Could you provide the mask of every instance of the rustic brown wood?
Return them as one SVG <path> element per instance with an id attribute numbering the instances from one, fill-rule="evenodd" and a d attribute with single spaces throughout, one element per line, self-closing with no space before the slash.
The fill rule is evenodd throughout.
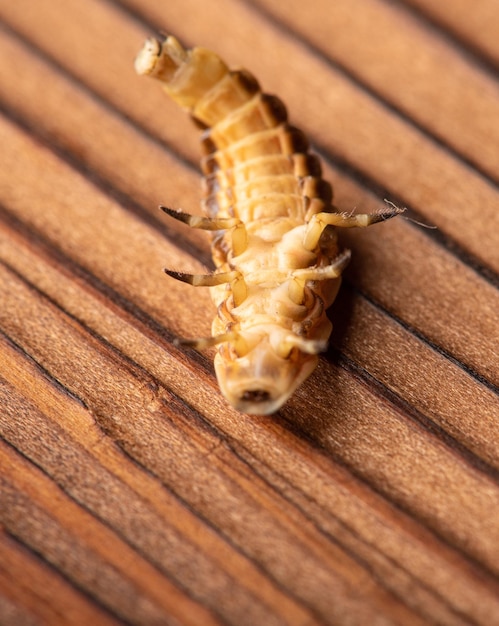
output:
<path id="1" fill-rule="evenodd" d="M 273 0 L 199 2 L 18 0 L 0 5 L 0 436 L 0 624 L 499 624 L 499 191 L 499 91 L 497 79 L 499 28 L 494 0 L 453 2 L 346 0 L 281 3 Z M 160 214 L 159 203 L 195 212 L 199 204 L 198 137 L 189 120 L 156 87 L 133 73 L 133 57 L 154 28 L 177 35 L 185 44 L 211 47 L 232 65 L 248 66 L 268 92 L 280 94 L 294 122 L 305 130 L 319 149 L 341 209 L 373 210 L 387 197 L 436 231 L 404 219 L 343 235 L 354 256 L 333 312 L 333 344 L 313 376 L 275 417 L 252 418 L 229 409 L 217 390 L 210 353 L 202 354 L 172 346 L 173 335 L 207 335 L 213 311 L 207 292 L 167 279 L 161 267 L 197 272 L 210 263 L 208 238 Z"/>

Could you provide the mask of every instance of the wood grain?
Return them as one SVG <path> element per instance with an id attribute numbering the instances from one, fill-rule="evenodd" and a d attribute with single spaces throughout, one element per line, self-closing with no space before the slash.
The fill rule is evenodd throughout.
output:
<path id="1" fill-rule="evenodd" d="M 499 624 L 499 88 L 497 79 L 499 28 L 494 1 L 358 0 L 354 8 L 346 0 L 281 3 L 273 0 L 161 3 L 151 0 L 19 1 L 0 4 L 0 608 L 0 624 L 294 624 Z M 387 199 L 407 207 L 409 217 L 343 236 L 354 257 L 331 315 L 335 326 L 331 347 L 313 376 L 275 417 L 252 418 L 229 409 L 219 393 L 211 365 L 212 355 L 176 348 L 172 337 L 208 334 L 213 312 L 208 294 L 166 278 L 160 269 L 198 270 L 211 264 L 207 238 L 160 214 L 159 203 L 194 211 L 199 204 L 198 137 L 189 120 L 150 82 L 133 74 L 133 60 L 145 37 L 157 31 L 173 33 L 186 44 L 216 49 L 232 66 L 248 66 L 266 90 L 284 98 L 294 123 L 307 131 L 319 152 L 341 208 L 371 210 Z"/>

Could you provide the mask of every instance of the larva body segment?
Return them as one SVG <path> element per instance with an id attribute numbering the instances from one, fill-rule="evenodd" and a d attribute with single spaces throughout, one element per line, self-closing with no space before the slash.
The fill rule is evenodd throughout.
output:
<path id="1" fill-rule="evenodd" d="M 320 162 L 309 150 L 304 133 L 288 124 L 286 108 L 278 98 L 262 93 L 256 79 L 245 70 L 231 71 L 216 54 L 202 48 L 185 50 L 173 36 L 162 42 L 150 38 L 136 59 L 136 70 L 160 80 L 170 97 L 189 112 L 202 129 L 205 219 L 166 209 L 170 215 L 192 226 L 214 231 L 212 249 L 216 270 L 213 276 L 196 276 L 167 271 L 171 275 L 192 284 L 209 286 L 217 309 L 210 340 L 194 340 L 189 344 L 199 348 L 218 344 L 215 368 L 220 387 L 227 400 L 239 411 L 261 415 L 275 412 L 316 367 L 318 354 L 326 345 L 332 329 L 325 312 L 336 296 L 343 271 L 349 259 L 349 251 L 340 252 L 334 226 L 365 226 L 400 213 L 398 209 L 388 209 L 372 215 L 347 215 L 339 212 L 331 205 L 332 193 L 330 185 L 322 179 Z"/>

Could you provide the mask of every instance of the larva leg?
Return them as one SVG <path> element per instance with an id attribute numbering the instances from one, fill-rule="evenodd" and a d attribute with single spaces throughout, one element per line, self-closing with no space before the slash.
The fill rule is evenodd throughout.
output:
<path id="1" fill-rule="evenodd" d="M 193 228 L 197 228 L 212 231 L 232 229 L 232 245 L 233 257 L 241 254 L 246 250 L 247 244 L 247 233 L 243 222 L 238 218 L 215 218 L 200 216 L 195 216 L 179 210 L 175 210 L 161 205 L 160 208 L 170 216 L 188 225 Z"/>
<path id="2" fill-rule="evenodd" d="M 189 214 L 180 210 L 176 210 L 162 205 L 160 205 L 160 209 L 173 218 L 184 223 L 193 228 L 203 229 L 209 231 L 224 230 L 236 227 L 241 224 L 241 220 L 237 218 L 213 218 L 201 216 L 197 216 Z"/>
<path id="3" fill-rule="evenodd" d="M 246 299 L 247 293 L 247 287 L 242 274 L 238 271 L 223 272 L 210 274 L 194 274 L 179 272 L 167 269 L 164 269 L 165 273 L 176 279 L 194 286 L 213 286 L 230 283 L 235 307 L 239 306 Z"/>
<path id="4" fill-rule="evenodd" d="M 289 283 L 288 288 L 288 294 L 291 300 L 296 304 L 303 304 L 305 299 L 305 288 L 308 280 L 318 281 L 338 278 L 349 263 L 351 256 L 350 250 L 346 250 L 339 254 L 330 265 L 319 267 L 313 267 L 295 270 L 291 273 L 292 279 Z"/>
<path id="5" fill-rule="evenodd" d="M 234 332 L 230 332 L 210 337 L 201 337 L 188 339 L 182 338 L 174 338 L 174 344 L 193 348 L 200 351 L 219 344 L 237 340 L 239 335 Z"/>
<path id="6" fill-rule="evenodd" d="M 305 284 L 306 281 L 314 281 L 332 279 L 340 276 L 350 260 L 351 256 L 350 250 L 346 250 L 339 254 L 330 265 L 292 270 L 266 269 L 260 269 L 248 273 L 252 283 L 257 284 L 279 281 L 283 282 L 290 278 L 297 279 Z M 234 284 L 234 280 L 244 280 L 242 275 L 237 270 L 215 274 L 200 275 L 188 274 L 165 269 L 164 271 L 169 275 L 177 279 L 195 286 L 212 286 L 227 283 Z"/>
<path id="7" fill-rule="evenodd" d="M 194 286 L 213 286 L 227 283 L 231 283 L 236 280 L 242 278 L 240 272 L 236 271 L 224 272 L 209 274 L 193 274 L 174 271 L 165 268 L 164 270 L 166 274 L 176 279 Z"/>
<path id="8" fill-rule="evenodd" d="M 313 355 L 323 352 L 327 349 L 328 342 L 325 340 L 314 340 L 306 339 L 293 335 L 289 335 L 285 340 L 281 340 L 278 346 L 275 346 L 276 352 L 281 358 L 288 358 L 290 353 L 293 348 L 297 348 L 302 352 Z"/>
<path id="9" fill-rule="evenodd" d="M 203 337 L 187 339 L 183 338 L 175 338 L 173 343 L 178 346 L 189 347 L 201 351 L 220 344 L 228 343 L 230 342 L 232 350 L 239 356 L 242 356 L 248 352 L 248 347 L 247 343 L 239 333 L 235 331 L 231 331 L 229 332 L 209 337 Z"/>
<path id="10" fill-rule="evenodd" d="M 350 250 L 345 250 L 339 255 L 334 260 L 331 264 L 320 267 L 313 267 L 294 270 L 292 272 L 292 277 L 306 281 L 311 280 L 316 281 L 336 278 L 340 276 L 350 260 L 351 256 Z"/>
<path id="11" fill-rule="evenodd" d="M 321 236 L 326 227 L 330 225 L 334 226 L 347 228 L 356 227 L 365 227 L 378 222 L 385 221 L 405 211 L 396 207 L 390 207 L 381 209 L 375 213 L 369 214 L 328 213 L 322 212 L 312 216 L 306 228 L 303 245 L 308 250 L 314 250 L 317 246 Z"/>

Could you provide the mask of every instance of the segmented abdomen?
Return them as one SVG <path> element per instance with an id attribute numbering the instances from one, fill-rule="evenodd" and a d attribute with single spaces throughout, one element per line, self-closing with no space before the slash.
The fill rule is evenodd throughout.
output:
<path id="1" fill-rule="evenodd" d="M 245 222 L 268 217 L 288 216 L 301 220 L 305 219 L 311 200 L 317 199 L 312 208 L 317 212 L 330 204 L 332 194 L 330 185 L 321 178 L 320 163 L 315 156 L 307 152 L 309 146 L 303 133 L 287 123 L 287 116 L 284 106 L 277 98 L 258 92 L 242 107 L 235 110 L 229 116 L 205 132 L 202 140 L 206 155 L 201 162 L 206 181 L 204 206 L 209 214 L 216 214 L 220 211 L 231 211 Z M 266 196 L 266 203 L 262 205 L 261 198 Z"/>
<path id="2" fill-rule="evenodd" d="M 256 79 L 246 70 L 231 71 L 216 54 L 200 47 L 185 51 L 174 37 L 169 37 L 162 43 L 152 39 L 147 41 L 136 62 L 136 70 L 159 79 L 170 96 L 189 112 L 202 129 L 204 188 L 203 205 L 207 219 L 165 209 L 170 215 L 192 226 L 214 231 L 213 256 L 217 269 L 214 275 L 197 276 L 168 271 L 170 275 L 195 285 L 210 285 L 218 313 L 212 328 L 213 338 L 193 340 L 189 344 L 198 348 L 219 344 L 215 367 L 222 392 L 233 406 L 246 412 L 264 414 L 276 411 L 317 365 L 317 352 L 323 349 L 332 329 L 324 311 L 336 295 L 342 271 L 349 259 L 349 252 L 339 253 L 334 226 L 365 226 L 396 214 L 398 210 L 355 216 L 339 213 L 331 206 L 332 192 L 330 185 L 322 179 L 319 159 L 308 151 L 308 143 L 302 131 L 288 124 L 286 108 L 277 97 L 262 93 Z"/>

